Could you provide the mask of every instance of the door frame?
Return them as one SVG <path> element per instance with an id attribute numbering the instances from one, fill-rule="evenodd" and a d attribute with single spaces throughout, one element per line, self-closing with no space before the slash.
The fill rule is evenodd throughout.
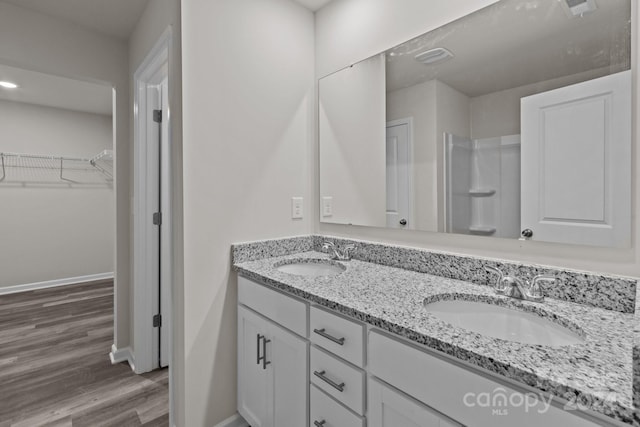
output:
<path id="1" fill-rule="evenodd" d="M 414 179 L 414 161 L 415 155 L 414 150 L 413 117 L 406 117 L 404 118 L 388 121 L 387 120 L 385 127 L 385 140 L 386 138 L 386 129 L 390 127 L 402 125 L 407 125 L 408 133 L 408 145 L 409 161 L 407 166 L 408 170 L 408 176 L 409 208 L 409 221 L 410 227 L 403 229 L 418 230 L 415 226 L 416 216 L 415 209 Z"/>
<path id="2" fill-rule="evenodd" d="M 169 26 L 163 33 L 134 74 L 134 146 L 133 169 L 134 189 L 132 205 L 133 225 L 132 302 L 132 320 L 134 372 L 138 374 L 150 371 L 159 367 L 159 347 L 158 339 L 153 337 L 158 333 L 152 322 L 153 316 L 158 313 L 160 291 L 157 280 L 159 273 L 158 266 L 149 265 L 150 254 L 158 253 L 160 241 L 169 242 L 169 247 L 163 249 L 160 265 L 171 268 L 171 212 L 163 212 L 162 225 L 162 237 L 158 236 L 156 226 L 151 226 L 153 214 L 158 211 L 158 205 L 154 206 L 145 196 L 151 173 L 145 154 L 149 147 L 148 138 L 151 132 L 147 127 L 147 120 L 154 106 L 149 105 L 147 101 L 148 95 L 166 78 L 170 85 L 169 61 L 172 31 Z M 172 306 L 171 270 L 166 277 L 166 289 L 161 293 L 169 298 L 163 306 Z M 171 206 L 172 197 L 170 185 L 162 188 L 160 198 L 169 202 L 162 204 Z M 171 313 L 163 313 L 163 327 L 167 328 L 170 341 L 172 342 Z M 162 142 L 170 147 L 170 113 L 161 119 L 167 123 L 166 138 Z M 170 105 L 169 96 L 162 100 L 164 106 Z M 169 175 L 169 182 L 171 182 L 171 170 L 161 172 Z M 172 159 L 163 159 L 163 164 L 170 164 Z M 171 153 L 171 149 L 163 150 L 159 147 L 160 152 Z M 171 363 L 172 357 L 170 348 L 169 360 Z"/>

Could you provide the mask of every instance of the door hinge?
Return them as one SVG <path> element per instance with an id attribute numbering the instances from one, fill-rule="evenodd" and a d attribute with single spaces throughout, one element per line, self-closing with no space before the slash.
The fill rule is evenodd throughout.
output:
<path id="1" fill-rule="evenodd" d="M 162 325 L 162 318 L 161 314 L 157 314 L 153 316 L 153 327 L 161 327 Z"/>
<path id="2" fill-rule="evenodd" d="M 157 123 L 161 123 L 162 121 L 162 110 L 153 110 L 153 121 Z"/>
<path id="3" fill-rule="evenodd" d="M 153 213 L 153 224 L 156 225 L 161 225 L 162 223 L 162 213 L 160 212 L 157 212 Z"/>

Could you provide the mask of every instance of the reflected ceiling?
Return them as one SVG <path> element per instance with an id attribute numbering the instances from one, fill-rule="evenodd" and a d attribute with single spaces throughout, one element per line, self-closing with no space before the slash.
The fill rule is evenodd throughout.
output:
<path id="1" fill-rule="evenodd" d="M 570 17 L 568 10 L 562 1 L 540 0 L 515 0 L 499 2 L 473 15 L 473 20 L 461 19 L 387 51 L 387 92 L 430 80 L 437 79 L 471 97 L 602 68 L 604 75 L 630 68 L 630 22 L 624 26 L 613 26 L 608 23 L 626 21 L 630 15 L 630 0 L 597 0 L 597 10 L 583 16 Z M 415 62 L 415 55 L 436 47 L 446 48 L 454 53 L 455 57 L 439 64 L 426 65 Z M 498 31 L 495 22 L 502 23 Z M 509 67 L 502 66 L 508 61 Z"/>

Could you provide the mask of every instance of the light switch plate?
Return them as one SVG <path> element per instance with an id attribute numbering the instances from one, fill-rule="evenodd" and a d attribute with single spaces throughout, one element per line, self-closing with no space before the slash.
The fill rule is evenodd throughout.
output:
<path id="1" fill-rule="evenodd" d="M 291 206 L 292 210 L 291 215 L 292 219 L 302 219 L 304 214 L 303 209 L 303 197 L 292 197 L 292 204 Z"/>
<path id="2" fill-rule="evenodd" d="M 332 204 L 333 198 L 329 196 L 326 196 L 322 198 L 322 216 L 324 217 L 328 217 L 332 216 Z"/>

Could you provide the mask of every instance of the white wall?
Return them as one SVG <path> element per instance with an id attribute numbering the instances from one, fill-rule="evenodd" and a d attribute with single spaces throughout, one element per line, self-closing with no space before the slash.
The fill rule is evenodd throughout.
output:
<path id="1" fill-rule="evenodd" d="M 385 55 L 379 55 L 326 77 L 319 81 L 319 137 L 321 142 L 319 152 L 319 166 L 321 171 L 320 190 L 321 201 L 324 197 L 332 197 L 332 216 L 324 216 L 321 209 L 321 220 L 333 223 L 344 224 L 352 223 L 373 226 L 386 226 L 386 192 L 380 190 L 386 187 L 385 113 Z"/>
<path id="2" fill-rule="evenodd" d="M 115 88 L 117 98 L 116 102 L 115 131 L 116 140 L 114 149 L 116 157 L 115 213 L 117 233 L 116 237 L 117 257 L 115 264 L 116 283 L 115 288 L 117 307 L 123 310 L 115 325 L 114 341 L 117 346 L 123 347 L 129 344 L 128 294 L 129 290 L 129 164 L 127 154 L 129 150 L 128 127 L 129 110 L 128 93 L 127 45 L 120 40 L 95 33 L 73 24 L 0 1 L 0 63 L 20 67 L 25 69 L 89 81 L 109 84 Z"/>
<path id="3" fill-rule="evenodd" d="M 236 275 L 230 271 L 230 245 L 234 242 L 306 234 L 312 231 L 310 205 L 311 197 L 317 197 L 310 174 L 310 165 L 317 160 L 311 148 L 315 123 L 313 17 L 311 12 L 288 0 L 224 0 L 216 1 L 182 0 L 184 208 L 184 327 L 186 408 L 184 426 L 212 426 L 236 412 Z M 304 196 L 306 217 L 302 220 L 291 220 L 291 196 Z"/>
<path id="4" fill-rule="evenodd" d="M 368 57 L 479 8 L 495 1 L 477 0 L 438 1 L 432 0 L 337 0 L 316 13 L 316 68 L 318 77 L 340 68 L 346 64 Z M 478 255 L 609 273 L 616 273 L 636 276 L 640 274 L 640 258 L 636 249 L 617 249 L 567 245 L 459 235 L 399 231 L 380 228 L 350 227 L 328 224 L 320 224 L 315 228 L 319 232 L 334 235 L 375 240 L 473 255 Z M 639 118 L 638 99 L 639 86 L 634 85 L 634 141 L 637 141 L 637 123 Z M 637 213 L 639 206 L 638 192 L 640 188 L 637 175 L 634 168 L 633 181 L 634 208 Z M 634 213 L 633 246 L 638 240 L 639 221 Z M 634 72 L 634 79 L 637 79 L 636 62 L 636 49 L 632 49 Z M 640 161 L 640 150 L 634 150 L 635 165 Z M 638 6 L 633 2 L 634 18 L 638 18 Z M 633 39 L 637 44 L 638 34 L 634 25 Z"/>
<path id="5" fill-rule="evenodd" d="M 51 173 L 11 169 L 8 178 L 0 184 L 0 198 L 2 205 L 0 212 L 0 257 L 2 268 L 0 287 L 113 272 L 114 221 L 113 208 L 113 190 L 98 172 L 87 174 L 85 182 L 93 185 L 69 185 L 57 178 L 57 170 Z M 0 129 L 0 152 L 7 152 L 89 158 L 112 146 L 112 121 L 110 116 L 91 114 L 14 102 L 0 101 L 0 115 L 2 122 Z M 30 180 L 38 172 L 38 182 L 23 183 L 25 178 Z"/>
<path id="6" fill-rule="evenodd" d="M 520 134 L 520 100 L 524 97 L 607 75 L 611 72 L 608 67 L 604 69 L 599 69 L 545 81 L 478 96 L 471 99 L 471 130 L 473 139 L 481 139 Z"/>

